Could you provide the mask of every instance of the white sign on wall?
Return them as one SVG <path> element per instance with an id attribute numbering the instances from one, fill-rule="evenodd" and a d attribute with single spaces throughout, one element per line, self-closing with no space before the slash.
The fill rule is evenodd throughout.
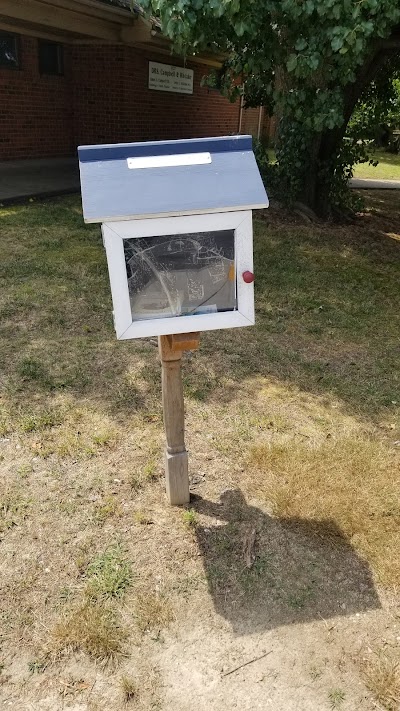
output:
<path id="1" fill-rule="evenodd" d="M 149 61 L 149 89 L 172 92 L 176 93 L 193 94 L 193 81 L 194 71 L 186 68 Z"/>

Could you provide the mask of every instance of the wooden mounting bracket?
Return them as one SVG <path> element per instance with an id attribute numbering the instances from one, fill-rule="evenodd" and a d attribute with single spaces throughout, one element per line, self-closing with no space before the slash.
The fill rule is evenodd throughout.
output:
<path id="1" fill-rule="evenodd" d="M 160 357 L 161 361 L 166 360 L 179 360 L 182 356 L 182 352 L 188 350 L 195 350 L 199 347 L 200 333 L 198 332 L 192 332 L 194 333 L 176 334 L 164 336 L 159 336 L 158 340 Z"/>

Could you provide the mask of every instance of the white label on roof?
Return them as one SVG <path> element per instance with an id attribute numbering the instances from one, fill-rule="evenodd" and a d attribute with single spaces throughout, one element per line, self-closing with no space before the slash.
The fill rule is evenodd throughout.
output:
<path id="1" fill-rule="evenodd" d="M 208 164 L 212 162 L 211 156 L 209 152 L 202 153 L 198 153 L 178 154 L 158 156 L 151 156 L 132 158 L 127 159 L 128 168 L 131 169 L 156 168 L 163 167 L 171 167 Z"/>

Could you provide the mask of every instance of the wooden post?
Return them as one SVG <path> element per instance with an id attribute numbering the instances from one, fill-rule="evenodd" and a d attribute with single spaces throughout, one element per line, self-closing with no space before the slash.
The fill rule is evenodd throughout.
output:
<path id="1" fill-rule="evenodd" d="M 188 467 L 188 456 L 185 445 L 184 436 L 184 403 L 181 368 L 182 354 L 184 350 L 197 349 L 199 341 L 199 333 L 159 336 L 159 352 L 162 368 L 162 394 L 164 421 L 166 437 L 165 462 L 166 490 L 170 505 L 184 505 L 190 501 Z"/>

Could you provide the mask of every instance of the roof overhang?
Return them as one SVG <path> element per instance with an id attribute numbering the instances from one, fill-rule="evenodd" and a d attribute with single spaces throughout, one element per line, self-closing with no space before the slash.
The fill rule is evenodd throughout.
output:
<path id="1" fill-rule="evenodd" d="M 0 30 L 29 35 L 70 44 L 96 44 L 103 43 L 135 46 L 141 49 L 171 56 L 171 43 L 161 33 L 158 23 L 144 17 L 139 10 L 131 10 L 97 0 L 26 0 L 19 2 L 12 0 L 1 0 L 0 9 Z M 218 67 L 223 59 L 210 53 L 190 57 L 191 61 Z"/>
<path id="2" fill-rule="evenodd" d="M 253 152 L 251 136 L 238 136 L 86 146 L 78 147 L 84 218 L 86 222 L 102 222 L 151 218 L 163 216 L 203 214 L 209 212 L 241 211 L 268 207 L 268 200 Z"/>

